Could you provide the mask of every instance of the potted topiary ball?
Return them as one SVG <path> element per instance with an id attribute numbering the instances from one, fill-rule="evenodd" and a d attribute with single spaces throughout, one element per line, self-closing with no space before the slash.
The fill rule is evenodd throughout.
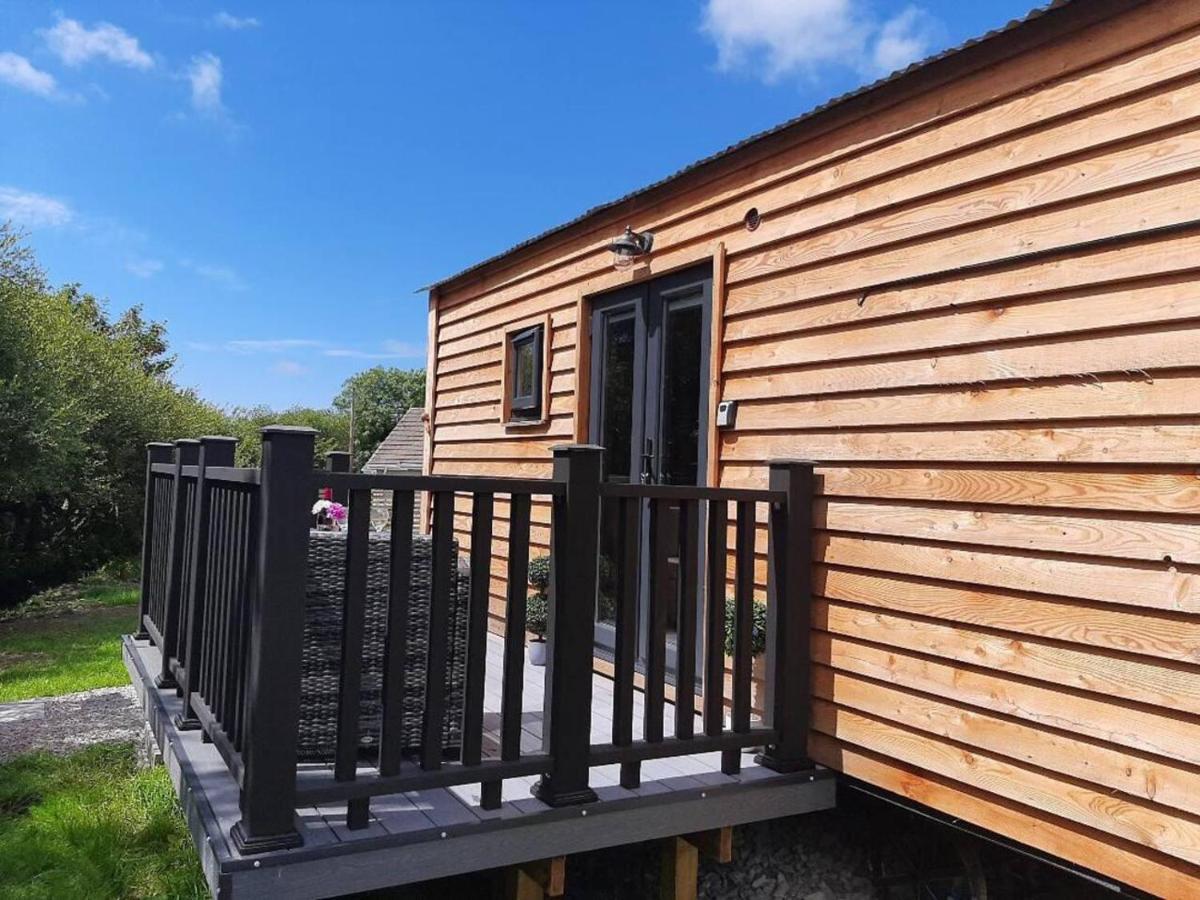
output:
<path id="1" fill-rule="evenodd" d="M 752 688 L 751 705 L 753 710 L 762 713 L 764 709 L 764 696 L 765 662 L 764 655 L 766 647 L 766 605 L 756 601 L 752 605 L 751 651 L 752 655 Z M 732 596 L 726 599 L 725 616 L 725 666 L 727 671 L 732 672 L 735 634 L 736 604 Z"/>
<path id="2" fill-rule="evenodd" d="M 545 638 L 548 628 L 549 605 L 548 592 L 551 570 L 549 556 L 543 555 L 530 560 L 528 579 L 530 586 L 535 590 L 527 597 L 526 614 L 526 631 L 531 637 L 529 644 L 529 657 L 532 665 L 544 666 L 546 662 L 546 645 Z"/>

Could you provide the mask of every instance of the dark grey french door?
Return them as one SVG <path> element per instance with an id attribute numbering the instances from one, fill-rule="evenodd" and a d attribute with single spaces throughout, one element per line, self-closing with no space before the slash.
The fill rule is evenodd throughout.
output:
<path id="1" fill-rule="evenodd" d="M 711 266 L 707 264 L 607 294 L 594 302 L 591 323 L 591 358 L 590 439 L 605 448 L 604 478 L 612 482 L 687 485 L 703 485 L 706 476 L 709 349 L 711 302 Z M 613 650 L 617 571 L 613 563 L 624 528 L 607 506 L 601 515 L 601 554 L 595 628 L 597 648 L 603 653 Z M 645 658 L 647 594 L 649 584 L 648 509 L 640 517 L 641 540 L 638 615 L 639 658 Z M 662 524 L 673 547 L 677 544 L 678 508 L 667 507 Z M 670 609 L 667 666 L 674 666 L 674 632 L 677 609 Z M 678 582 L 678 560 L 669 560 L 668 586 L 673 595 Z"/>

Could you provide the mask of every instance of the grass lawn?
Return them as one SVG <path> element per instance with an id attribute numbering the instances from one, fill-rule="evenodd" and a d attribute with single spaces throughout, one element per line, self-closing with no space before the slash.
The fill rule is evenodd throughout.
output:
<path id="1" fill-rule="evenodd" d="M 35 752 L 0 766 L 0 897 L 16 900 L 39 898 L 201 898 L 209 895 L 165 768 L 137 769 L 132 747 L 124 744 L 97 744 L 63 758 Z"/>
<path id="2" fill-rule="evenodd" d="M 37 595 L 19 606 L 5 611 L 0 623 L 0 703 L 128 684 L 128 677 L 121 657 L 120 636 L 135 629 L 138 588 L 127 584 L 82 582 Z"/>

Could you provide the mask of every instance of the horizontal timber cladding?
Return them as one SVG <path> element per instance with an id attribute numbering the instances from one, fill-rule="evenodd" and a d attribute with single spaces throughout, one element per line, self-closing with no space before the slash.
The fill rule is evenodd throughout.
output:
<path id="1" fill-rule="evenodd" d="M 551 447 L 586 434 L 587 303 L 598 293 L 686 266 L 718 259 L 715 392 L 739 403 L 734 427 L 711 436 L 720 486 L 764 488 L 770 458 L 816 459 L 812 756 L 827 766 L 1154 894 L 1200 894 L 1200 126 L 1200 4 L 1181 0 L 1107 1 L 1108 16 L 1072 27 L 1029 24 L 1003 37 L 1010 49 L 925 91 L 909 75 L 873 106 L 735 153 L 708 169 L 546 238 L 437 288 L 430 470 L 446 474 L 548 476 Z M 502 424 L 501 343 L 508 325 L 549 315 L 550 401 L 544 422 L 517 428 Z M 490 576 L 492 627 L 502 630 L 507 581 L 508 497 L 497 496 Z M 626 224 L 656 232 L 651 260 L 633 271 L 614 272 L 606 245 Z M 548 552 L 550 505 L 533 503 L 532 552 Z M 757 521 L 756 594 L 765 596 L 766 521 Z M 471 519 L 461 497 L 455 532 L 469 546 Z M 751 205 L 761 213 L 760 228 L 742 226 Z M 1078 3 L 1042 19 L 1084 15 Z"/>

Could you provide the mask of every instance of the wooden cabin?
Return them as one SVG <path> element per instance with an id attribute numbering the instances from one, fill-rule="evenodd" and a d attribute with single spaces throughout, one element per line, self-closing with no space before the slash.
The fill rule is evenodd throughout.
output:
<path id="1" fill-rule="evenodd" d="M 771 458 L 816 460 L 811 757 L 844 776 L 1146 893 L 1177 897 L 1200 895 L 1200 201 L 1200 4 L 1190 0 L 1058 2 L 1020 22 L 803 115 L 436 284 L 430 289 L 427 475 L 548 477 L 555 444 L 600 444 L 606 481 L 765 488 Z M 503 630 L 507 503 L 497 500 L 490 626 Z M 612 626 L 602 595 L 595 612 L 596 667 L 609 667 Z M 534 501 L 532 542 L 547 550 L 551 503 Z M 766 590 L 765 522 L 759 521 L 756 584 Z M 621 527 L 601 521 L 602 555 L 614 546 Z M 632 228 L 621 268 L 611 246 Z M 469 547 L 472 524 L 463 517 L 456 538 Z"/>

